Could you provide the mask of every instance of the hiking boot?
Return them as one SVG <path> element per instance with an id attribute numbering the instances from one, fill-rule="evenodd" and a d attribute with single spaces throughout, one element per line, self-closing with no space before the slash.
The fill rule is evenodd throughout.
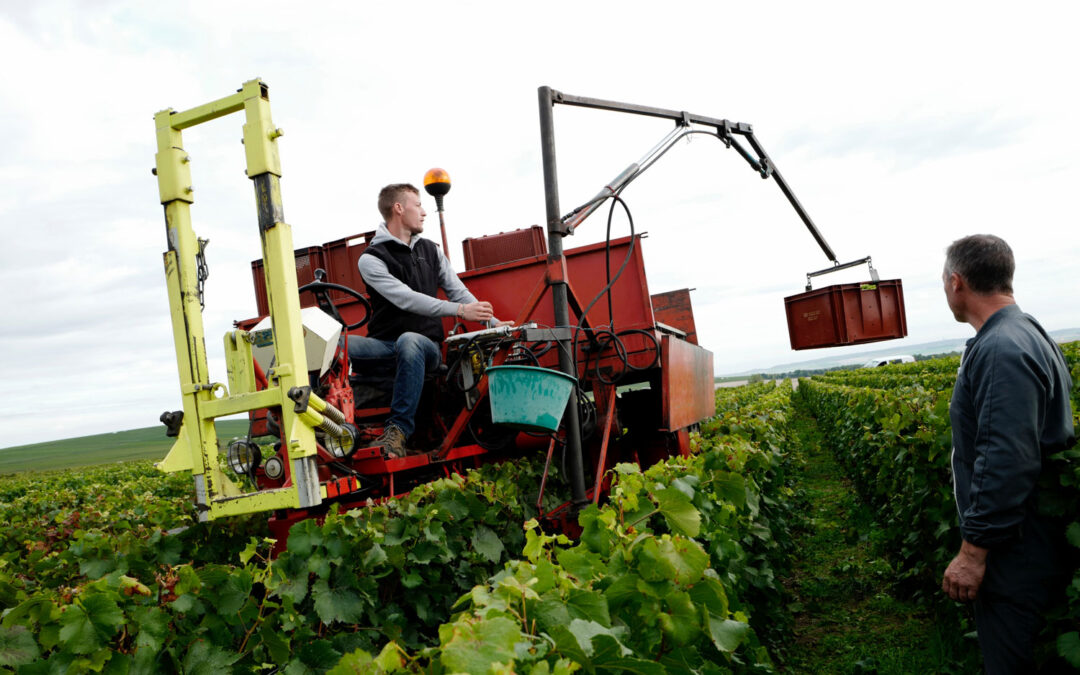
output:
<path id="1" fill-rule="evenodd" d="M 383 434 L 375 440 L 374 445 L 379 446 L 385 455 L 390 459 L 401 458 L 407 456 L 407 450 L 405 446 L 405 435 L 398 427 L 392 424 L 388 424 L 385 429 Z"/>

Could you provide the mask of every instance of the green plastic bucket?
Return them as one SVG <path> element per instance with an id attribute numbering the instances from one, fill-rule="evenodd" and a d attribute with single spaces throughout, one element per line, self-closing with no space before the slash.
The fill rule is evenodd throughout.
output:
<path id="1" fill-rule="evenodd" d="M 487 371 L 492 422 L 527 431 L 557 431 L 571 393 L 577 382 L 575 378 L 558 371 L 536 367 L 511 365 L 489 367 Z"/>

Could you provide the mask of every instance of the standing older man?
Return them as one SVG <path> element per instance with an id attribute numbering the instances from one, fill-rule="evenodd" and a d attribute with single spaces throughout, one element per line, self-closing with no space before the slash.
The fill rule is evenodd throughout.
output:
<path id="1" fill-rule="evenodd" d="M 442 317 L 455 316 L 460 319 L 478 322 L 493 320 L 492 304 L 476 299 L 458 278 L 444 255 L 432 241 L 420 237 L 426 213 L 422 207 L 418 189 L 410 184 L 391 184 L 380 190 L 378 208 L 385 221 L 359 259 L 358 267 L 367 288 L 372 308 L 367 337 L 349 337 L 348 352 L 354 366 L 363 369 L 366 361 L 396 360 L 396 368 L 390 414 L 384 433 L 376 442 L 390 458 L 406 455 L 406 441 L 415 429 L 415 416 L 422 390 L 425 374 L 435 369 L 441 361 L 440 343 L 443 339 Z M 440 287 L 450 300 L 437 299 L 436 294 Z"/>
<path id="2" fill-rule="evenodd" d="M 1013 299 L 1012 278 L 1015 264 L 1010 246 L 993 235 L 974 235 L 956 241 L 948 248 L 943 278 L 947 302 L 957 321 L 971 324 L 977 334 L 967 342 L 950 406 L 953 442 L 952 471 L 963 544 L 945 572 L 942 587 L 951 599 L 974 602 L 979 641 L 988 673 L 1025 673 L 1034 670 L 1034 641 L 1043 624 L 1043 612 L 1061 589 L 1065 575 L 1064 523 L 1037 512 L 1038 480 L 1048 466 L 1047 457 L 1075 444 L 1070 401 L 1071 378 L 1061 350 L 1032 316 L 1023 313 Z"/>

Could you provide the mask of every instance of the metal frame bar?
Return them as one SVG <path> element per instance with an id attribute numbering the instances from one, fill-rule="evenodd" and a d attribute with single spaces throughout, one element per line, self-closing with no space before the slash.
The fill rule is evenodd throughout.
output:
<path id="1" fill-rule="evenodd" d="M 551 105 L 559 104 L 640 115 L 672 120 L 681 126 L 695 124 L 715 128 L 720 139 L 738 152 L 763 179 L 773 177 L 785 196 L 829 260 L 836 262 L 836 256 L 769 156 L 754 135 L 752 125 L 680 111 L 567 94 L 541 86 L 541 92 L 547 90 Z M 757 155 L 756 159 L 733 138 L 732 134 L 745 137 Z M 578 216 L 575 224 L 579 224 L 585 216 Z M 547 187 L 547 169 L 545 163 L 545 186 Z M 552 147 L 552 160 L 555 153 Z M 603 191 L 597 197 L 605 195 Z M 595 210 L 595 204 L 589 210 Z"/>
<path id="2" fill-rule="evenodd" d="M 184 416 L 176 444 L 159 467 L 164 471 L 192 470 L 201 519 L 283 508 L 317 506 L 322 500 L 315 464 L 317 449 L 313 424 L 320 417 L 295 410 L 286 392 L 308 383 L 291 228 L 284 221 L 280 190 L 280 162 L 276 140 L 283 134 L 271 121 L 267 85 L 257 79 L 246 82 L 237 93 L 185 111 L 163 110 L 155 115 L 158 148 L 155 171 L 165 215 L 168 250 L 163 254 L 183 402 Z M 242 110 L 246 113 L 243 134 L 247 172 L 254 184 L 268 300 L 273 324 L 276 367 L 267 376 L 268 388 L 254 393 L 250 388 L 255 376 L 231 377 L 234 393 L 214 396 L 227 388 L 209 379 L 195 259 L 200 247 L 191 222 L 192 195 L 190 159 L 183 147 L 182 130 Z M 281 406 L 283 438 L 288 458 L 285 469 L 290 479 L 285 488 L 244 494 L 224 473 L 218 463 L 218 441 L 213 419 L 221 416 L 272 406 Z M 238 359 L 251 350 L 240 349 Z"/>
<path id="3" fill-rule="evenodd" d="M 547 87 L 540 87 L 538 91 L 542 155 L 545 190 L 549 258 L 556 261 L 564 258 L 563 238 L 567 233 L 562 222 L 559 202 L 555 148 L 553 109 L 558 93 Z M 568 402 L 564 415 L 572 500 L 575 505 L 584 506 L 587 502 L 581 440 L 577 393 L 576 386 Z M 551 290 L 555 323 L 554 328 L 569 328 L 568 290 L 565 283 L 551 284 Z M 559 340 L 558 358 L 560 371 L 576 378 L 570 351 L 570 339 Z"/>

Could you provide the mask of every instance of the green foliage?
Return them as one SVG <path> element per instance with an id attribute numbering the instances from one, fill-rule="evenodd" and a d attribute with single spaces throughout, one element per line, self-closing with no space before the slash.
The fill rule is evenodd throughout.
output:
<path id="1" fill-rule="evenodd" d="M 960 546 L 958 520 L 952 493 L 949 462 L 951 442 L 948 408 L 959 357 L 950 357 L 931 361 L 821 376 L 802 381 L 795 402 L 811 411 L 825 432 L 826 442 L 851 479 L 859 495 L 875 513 L 882 532 L 878 545 L 895 561 L 901 585 L 938 615 L 940 621 L 954 626 L 957 635 L 970 631 L 971 623 L 960 607 L 940 594 L 940 576 Z M 1072 449 L 1051 457 L 1040 484 L 1040 509 L 1070 521 L 1067 532 L 1074 547 L 1080 542 L 1080 461 L 1080 451 Z M 1049 633 L 1057 636 L 1057 653 L 1068 660 L 1076 654 L 1070 634 L 1080 619 L 1080 571 L 1076 571 L 1062 607 L 1054 608 Z M 1075 425 L 1080 421 L 1080 342 L 1061 345 L 1073 376 L 1072 398 Z"/>
<path id="2" fill-rule="evenodd" d="M 0 667 L 30 672 L 220 673 L 261 671 L 273 664 L 286 672 L 530 672 L 722 673 L 771 670 L 768 645 L 779 643 L 786 623 L 778 577 L 786 567 L 788 519 L 783 432 L 790 391 L 766 384 L 718 393 L 719 417 L 691 441 L 696 454 L 655 465 L 643 473 L 633 465 L 618 466 L 610 502 L 581 511 L 582 537 L 576 542 L 522 526 L 531 516 L 542 459 L 501 464 L 420 486 L 402 498 L 295 524 L 285 552 L 272 561 L 264 517 L 255 516 L 199 525 L 190 501 L 190 477 L 160 475 L 147 463 L 46 475 L 28 474 L 0 479 L 0 512 L 7 520 L 0 557 Z"/>

